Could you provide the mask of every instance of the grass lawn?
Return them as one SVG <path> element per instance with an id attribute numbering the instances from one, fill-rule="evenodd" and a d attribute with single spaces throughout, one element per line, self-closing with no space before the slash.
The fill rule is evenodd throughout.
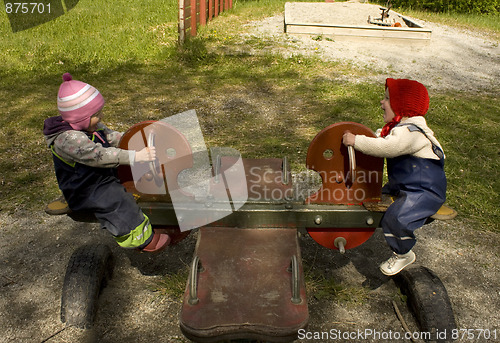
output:
<path id="1" fill-rule="evenodd" d="M 402 10 L 402 13 L 417 18 L 428 21 L 439 23 L 457 28 L 458 29 L 467 29 L 492 36 L 496 41 L 500 40 L 500 14 L 490 14 L 486 15 L 472 14 L 439 13 L 435 13 L 423 11 L 411 10 Z"/>
<path id="2" fill-rule="evenodd" d="M 382 125 L 379 103 L 384 85 L 340 81 L 334 76 L 346 73 L 357 75 L 367 72 L 343 63 L 327 63 L 313 58 L 297 57 L 286 58 L 266 53 L 251 55 L 234 47 L 242 42 L 234 37 L 245 30 L 241 23 L 283 10 L 284 1 L 236 1 L 233 10 L 221 16 L 182 49 L 177 48 L 176 1 L 151 0 L 132 3 L 124 0 L 110 2 L 81 0 L 76 7 L 54 21 L 23 31 L 12 33 L 6 15 L 0 16 L 0 96 L 2 103 L 0 122 L 0 209 L 8 213 L 20 210 L 41 211 L 47 202 L 59 195 L 53 169 L 52 158 L 45 145 L 41 131 L 44 119 L 57 114 L 56 96 L 63 72 L 72 72 L 74 79 L 86 81 L 99 89 L 106 99 L 104 122 L 114 129 L 123 131 L 139 121 L 162 118 L 189 109 L 196 109 L 208 146 L 228 146 L 239 150 L 246 157 L 289 157 L 294 171 L 303 170 L 308 144 L 318 131 L 332 123 L 346 120 L 360 122 L 374 129 Z M 447 92 L 433 95 L 428 123 L 436 132 L 447 153 L 446 170 L 449 182 L 448 203 L 459 211 L 461 219 L 480 229 L 500 232 L 499 163 L 500 108 L 498 95 L 488 95 Z M 249 37 L 246 44 L 258 50 L 274 42 Z M 500 28 L 490 27 L 490 31 L 498 34 Z M 485 30 L 482 25 L 471 23 L 479 30 Z M 225 55 L 224 46 L 233 53 Z"/>

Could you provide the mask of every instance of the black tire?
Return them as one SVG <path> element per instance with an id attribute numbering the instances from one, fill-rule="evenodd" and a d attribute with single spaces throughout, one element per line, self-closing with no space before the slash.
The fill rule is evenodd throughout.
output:
<path id="1" fill-rule="evenodd" d="M 73 253 L 68 263 L 64 280 L 61 302 L 61 321 L 67 325 L 74 326 L 83 329 L 88 329 L 92 327 L 97 307 L 97 301 L 101 291 L 106 285 L 108 280 L 111 278 L 114 266 L 112 252 L 108 246 L 101 244 L 95 245 L 86 245 L 79 248 Z"/>
<path id="2" fill-rule="evenodd" d="M 407 296 L 408 305 L 415 317 L 420 328 L 421 332 L 430 333 L 430 337 L 425 342 L 452 342 L 451 335 L 452 331 L 457 329 L 456 323 L 451 304 L 445 287 L 436 274 L 429 269 L 421 266 L 412 266 L 405 269 L 395 276 L 394 280 L 400 288 L 402 293 Z"/>

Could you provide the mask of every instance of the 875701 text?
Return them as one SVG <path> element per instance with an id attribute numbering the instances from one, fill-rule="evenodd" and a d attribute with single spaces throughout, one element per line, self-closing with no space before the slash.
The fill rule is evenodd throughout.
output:
<path id="1" fill-rule="evenodd" d="M 454 340 L 479 340 L 477 341 L 484 340 L 489 340 L 491 339 L 496 340 L 498 336 L 497 335 L 497 329 L 455 329 L 451 331 L 451 338 Z"/>
<path id="2" fill-rule="evenodd" d="M 15 3 L 9 2 L 5 2 L 5 10 L 7 14 L 45 14 L 43 13 L 51 14 L 51 4 L 50 2 L 46 4 L 42 3 L 33 2 L 27 3 L 13 2 Z"/>

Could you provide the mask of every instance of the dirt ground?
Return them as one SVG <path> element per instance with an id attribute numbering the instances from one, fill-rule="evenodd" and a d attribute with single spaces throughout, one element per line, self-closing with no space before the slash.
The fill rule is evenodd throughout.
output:
<path id="1" fill-rule="evenodd" d="M 180 331 L 178 321 L 181 301 L 171 296 L 163 296 L 151 291 L 150 284 L 167 273 L 175 273 L 191 262 L 197 233 L 158 255 L 141 254 L 120 249 L 109 235 L 94 224 L 75 222 L 65 216 L 48 216 L 41 210 L 35 213 L 6 213 L 0 210 L 0 312 L 1 342 L 111 342 L 188 342 Z M 468 32 L 460 32 L 442 25 L 423 23 L 434 30 L 430 45 L 404 51 L 400 49 L 389 57 L 377 48 L 324 40 L 317 41 L 307 37 L 288 37 L 279 32 L 283 17 L 273 17 L 252 25 L 255 35 L 265 35 L 288 42 L 291 46 L 284 53 L 318 54 L 326 59 L 349 58 L 353 63 L 382 71 L 379 78 L 410 76 L 423 82 L 435 89 L 449 88 L 481 91 L 485 85 L 497 86 L 500 78 L 498 43 Z M 447 288 L 455 314 L 457 324 L 460 329 L 473 329 L 473 339 L 464 339 L 459 341 L 500 342 L 500 274 L 499 257 L 500 234 L 476 231 L 459 217 L 449 222 L 436 221 L 417 231 L 416 263 L 432 269 L 441 279 Z M 399 296 L 393 280 L 383 276 L 378 270 L 378 264 L 391 255 L 378 229 L 367 243 L 342 255 L 321 247 L 306 235 L 300 238 L 305 271 L 318 270 L 349 287 L 365 286 L 369 290 L 364 303 L 340 302 L 309 297 L 310 332 L 336 330 L 351 332 L 369 329 L 380 333 L 403 332 L 402 325 L 395 312 L 391 302 Z M 83 243 L 106 242 L 112 247 L 116 262 L 114 277 L 101 296 L 94 330 L 85 331 L 65 327 L 59 320 L 61 289 L 67 262 L 73 251 Z M 408 310 L 403 306 L 399 307 L 412 331 L 419 331 Z M 375 342 L 394 341 L 367 337 L 356 342 Z M 487 340 L 479 336 L 481 330 L 490 330 L 492 339 Z"/>
<path id="2" fill-rule="evenodd" d="M 179 330 L 178 321 L 181 302 L 174 297 L 158 295 L 148 286 L 163 275 L 177 272 L 190 263 L 194 249 L 196 233 L 159 255 L 141 254 L 120 249 L 108 234 L 95 224 L 74 222 L 66 216 L 56 217 L 40 213 L 17 213 L 13 215 L 1 214 L 0 259 L 2 266 L 0 285 L 2 292 L 0 299 L 0 326 L 3 331 L 0 342 L 188 342 Z M 415 249 L 418 264 L 428 267 L 438 275 L 448 290 L 458 327 L 464 329 L 490 330 L 500 334 L 500 272 L 498 250 L 500 235 L 488 232 L 478 232 L 457 219 L 448 222 L 436 221 L 417 231 L 418 243 Z M 373 330 L 380 333 L 403 332 L 403 328 L 394 311 L 392 300 L 398 300 L 398 290 L 393 281 L 379 272 L 376 266 L 390 255 L 379 228 L 367 243 L 342 255 L 319 246 L 309 236 L 302 236 L 300 240 L 306 274 L 313 269 L 320 270 L 346 287 L 365 287 L 369 290 L 363 303 L 339 302 L 309 297 L 310 323 L 307 331 L 313 332 Z M 116 262 L 114 277 L 101 296 L 95 329 L 88 331 L 65 327 L 59 320 L 61 289 L 67 262 L 73 251 L 82 244 L 98 241 L 108 243 L 112 248 Z M 406 307 L 400 304 L 399 308 L 412 332 L 419 332 L 418 327 Z M 381 342 L 394 341 L 367 337 L 352 342 Z M 488 340 L 476 338 L 476 342 L 498 342 L 499 338 Z M 309 340 L 296 340 L 303 343 Z"/>

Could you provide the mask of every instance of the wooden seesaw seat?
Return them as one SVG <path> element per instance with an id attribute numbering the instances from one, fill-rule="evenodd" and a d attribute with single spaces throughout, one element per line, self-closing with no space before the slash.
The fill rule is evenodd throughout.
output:
<path id="1" fill-rule="evenodd" d="M 193 266 L 195 271 L 196 293 L 192 295 L 191 286 L 194 280 L 190 279 L 185 295 L 180 320 L 180 327 L 185 336 L 197 342 L 213 342 L 226 339 L 256 339 L 274 342 L 289 342 L 296 339 L 298 330 L 306 327 L 309 317 L 297 232 L 295 228 L 263 229 L 249 229 L 204 227 L 200 229 L 195 255 L 200 261 L 198 266 Z M 293 300 L 293 274 L 292 261 L 294 257 L 298 263 L 298 300 Z"/>

